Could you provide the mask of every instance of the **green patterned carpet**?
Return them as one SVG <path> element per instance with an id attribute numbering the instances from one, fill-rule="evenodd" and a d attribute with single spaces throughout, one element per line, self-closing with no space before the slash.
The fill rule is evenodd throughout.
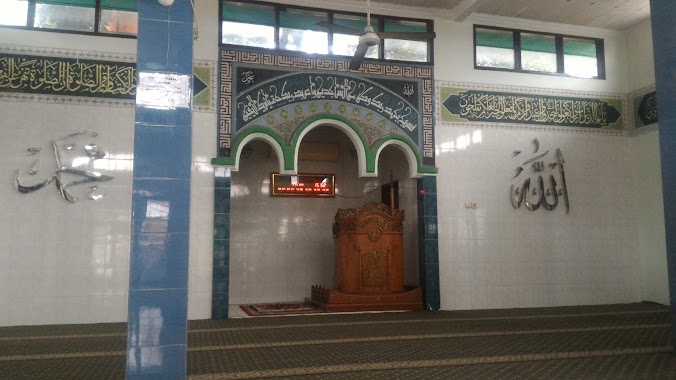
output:
<path id="1" fill-rule="evenodd" d="M 659 304 L 634 304 L 528 309 L 351 314 L 339 314 L 190 321 L 188 338 L 188 373 L 190 379 L 287 378 L 301 376 L 307 379 L 643 379 L 676 379 L 676 356 L 669 345 L 670 323 L 669 309 Z M 0 328 L 0 379 L 123 379 L 127 324 L 109 324 L 8 327 Z"/>

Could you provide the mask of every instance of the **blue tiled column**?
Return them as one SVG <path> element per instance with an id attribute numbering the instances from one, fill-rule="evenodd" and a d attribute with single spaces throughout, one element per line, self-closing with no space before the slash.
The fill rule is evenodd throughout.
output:
<path id="1" fill-rule="evenodd" d="M 418 236 L 419 248 L 419 274 L 420 284 L 424 289 L 425 307 L 430 310 L 438 310 L 440 307 L 439 262 L 437 220 L 437 196 L 436 177 L 432 176 L 426 176 L 417 181 L 418 199 L 418 228 L 419 232 Z"/>
<path id="2" fill-rule="evenodd" d="M 653 38 L 659 124 L 660 145 L 664 206 L 665 224 L 672 325 L 676 327 L 676 29 L 673 24 L 676 19 L 676 0 L 651 0 L 651 17 Z M 676 328 L 672 328 L 671 344 L 676 348 Z"/>
<path id="3" fill-rule="evenodd" d="M 215 188 L 214 211 L 214 232 L 213 255 L 212 301 L 212 319 L 228 319 L 229 284 L 230 224 L 230 174 L 229 169 L 221 168 L 216 167 L 214 182 Z"/>
<path id="4" fill-rule="evenodd" d="M 132 212 L 132 242 L 130 267 L 127 356 L 126 375 L 127 379 L 146 378 L 181 379 L 186 377 L 189 228 L 192 118 L 191 107 L 157 108 L 141 106 L 137 100 L 135 119 Z M 159 5 L 158 0 L 139 0 L 139 27 L 137 53 L 137 69 L 139 73 L 157 73 L 189 75 L 192 83 L 193 10 L 188 0 L 178 0 L 169 8 Z"/>

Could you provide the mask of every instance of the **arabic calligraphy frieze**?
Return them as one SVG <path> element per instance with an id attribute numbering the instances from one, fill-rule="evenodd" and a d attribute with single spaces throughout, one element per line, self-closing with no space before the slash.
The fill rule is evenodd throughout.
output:
<path id="1" fill-rule="evenodd" d="M 257 86 L 263 83 L 290 73 L 288 70 L 273 70 L 257 66 L 255 67 L 239 67 L 236 74 L 238 79 L 236 87 L 236 94 L 238 95 L 246 91 L 252 87 Z M 379 77 L 369 77 L 368 80 L 377 84 L 404 98 L 413 105 L 418 105 L 421 99 L 420 97 L 421 93 L 418 81 L 410 79 L 406 80 L 396 80 Z"/>
<path id="2" fill-rule="evenodd" d="M 417 141 L 418 132 L 419 114 L 417 107 L 396 94 L 372 81 L 356 77 L 337 74 L 315 73 L 290 73 L 267 81 L 257 86 L 251 87 L 237 96 L 236 101 L 236 122 L 237 130 L 241 129 L 254 119 L 282 107 L 308 101 L 340 101 L 364 107 L 388 119 Z M 239 76 L 245 81 L 252 77 L 245 74 L 251 70 L 243 70 Z"/>
<path id="3" fill-rule="evenodd" d="M 474 90 L 453 89 L 453 94 L 447 97 L 442 104 L 445 110 L 460 120 L 505 123 L 533 124 L 576 127 L 619 129 L 623 128 L 620 109 L 609 102 L 600 99 L 538 95 Z"/>
<path id="4" fill-rule="evenodd" d="M 658 113 L 657 106 L 656 91 L 648 93 L 634 99 L 637 119 L 635 125 L 636 129 L 640 128 L 657 123 L 658 121 Z"/>
<path id="5" fill-rule="evenodd" d="M 419 147 L 424 166 L 433 167 L 435 159 L 434 146 L 434 126 L 433 67 L 422 65 L 406 65 L 391 63 L 375 63 L 362 66 L 357 74 L 349 71 L 349 60 L 335 57 L 323 58 L 255 52 L 244 49 L 230 49 L 222 48 L 219 55 L 218 134 L 218 157 L 230 157 L 233 141 L 241 129 L 260 119 L 286 108 L 290 114 L 300 102 L 316 102 L 319 107 L 326 102 L 365 107 L 377 117 L 386 118 L 388 124 L 396 125 L 397 132 L 413 140 Z M 297 96 L 292 100 L 284 99 L 281 92 L 285 76 L 299 75 L 293 91 L 288 90 L 291 83 L 287 82 L 285 92 Z M 373 87 L 356 102 L 360 83 L 364 85 L 363 90 Z M 389 104 L 384 99 L 390 95 L 403 103 Z M 345 77 L 355 82 L 345 84 Z M 384 94 L 377 97 L 376 89 Z M 411 107 L 410 115 L 406 107 Z M 246 113 L 248 121 L 243 120 Z M 251 101 L 245 96 L 250 95 Z"/>
<path id="6" fill-rule="evenodd" d="M 540 142 L 537 138 L 532 140 L 533 149 L 532 156 L 527 158 L 521 156 L 522 150 L 515 150 L 512 154 L 512 159 L 518 162 L 512 180 L 509 196 L 512 207 L 518 210 L 524 203 L 526 210 L 535 211 L 541 208 L 548 211 L 552 211 L 556 209 L 561 198 L 566 215 L 570 213 L 570 203 L 564 168 L 565 161 L 562 151 L 557 147 L 555 151 L 547 150 L 540 152 Z"/>
<path id="7" fill-rule="evenodd" d="M 0 91 L 60 95 L 114 98 L 123 99 L 134 99 L 136 94 L 136 63 L 101 61 L 67 58 L 6 54 L 2 53 L 0 57 Z"/>

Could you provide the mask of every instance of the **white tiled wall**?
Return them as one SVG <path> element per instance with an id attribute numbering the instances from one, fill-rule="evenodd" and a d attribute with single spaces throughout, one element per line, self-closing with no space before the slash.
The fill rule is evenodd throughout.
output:
<path id="1" fill-rule="evenodd" d="M 641 300 L 669 304 L 669 284 L 665 234 L 663 196 L 661 174 L 659 136 L 658 130 L 636 136 L 632 140 L 635 182 L 634 186 L 637 202 L 636 201 L 637 231 L 641 257 Z"/>
<path id="2" fill-rule="evenodd" d="M 634 208 L 632 159 L 629 139 L 564 132 L 542 132 L 529 129 L 475 128 L 469 127 L 436 127 L 437 165 L 439 169 L 438 185 L 440 272 L 442 309 L 502 308 L 631 302 L 640 301 L 639 256 Z M 512 158 L 512 151 L 521 150 L 523 159 L 531 156 L 533 138 L 540 140 L 540 152 L 561 148 L 565 158 L 565 170 L 570 202 L 570 214 L 566 216 L 561 199 L 558 209 L 529 211 L 523 206 L 517 210 L 512 207 L 508 197 L 511 181 L 519 162 Z M 477 209 L 465 209 L 465 202 L 476 202 Z M 522 177 L 530 173 L 530 168 L 526 167 Z"/>
<path id="3" fill-rule="evenodd" d="M 131 207 L 131 191 L 134 109 L 128 108 L 1 101 L 0 106 L 0 129 L 4 135 L 0 142 L 3 157 L 0 162 L 0 196 L 3 200 L 3 210 L 0 221 L 0 325 L 16 325 L 126 321 L 129 266 Z M 14 187 L 14 171 L 21 168 L 24 183 L 36 184 L 50 177 L 54 172 L 56 166 L 49 141 L 83 130 L 97 131 L 100 136 L 74 139 L 80 150 L 85 143 L 97 143 L 108 155 L 88 168 L 116 178 L 112 181 L 99 184 L 105 195 L 100 201 L 87 200 L 88 185 L 82 185 L 69 189 L 80 198 L 75 204 L 68 203 L 58 195 L 54 184 L 29 194 L 20 194 Z M 28 171 L 36 158 L 40 158 L 39 173 L 31 177 Z M 28 147 L 39 147 L 43 150 L 36 156 L 27 156 L 26 151 Z"/>
<path id="4" fill-rule="evenodd" d="M 0 218 L 0 325 L 117 322 L 126 320 L 129 274 L 134 108 L 125 108 L 2 101 L 0 105 L 0 129 L 5 134 L 0 143 L 4 156 L 0 164 L 0 196 L 3 200 L 3 212 Z M 215 156 L 216 115 L 207 113 L 193 113 L 193 165 L 191 195 L 190 273 L 189 278 L 189 319 L 210 318 L 213 226 L 213 168 L 209 161 Z M 99 137 L 73 140 L 81 147 L 83 143 L 94 142 L 107 153 L 106 158 L 96 161 L 95 170 L 115 178 L 99 185 L 105 196 L 96 202 L 86 198 L 88 186 L 82 185 L 72 192 L 82 197 L 73 205 L 59 197 L 53 184 L 31 194 L 19 194 L 14 185 L 14 171 L 21 168 L 24 183 L 33 184 L 45 179 L 54 172 L 55 164 L 49 141 L 83 130 L 98 131 Z M 40 172 L 33 177 L 27 173 L 36 158 L 40 159 Z M 28 147 L 41 147 L 42 151 L 37 156 L 26 156 Z"/>
<path id="5" fill-rule="evenodd" d="M 213 250 L 213 230 L 214 216 L 213 212 L 214 196 L 214 170 L 210 160 L 216 156 L 216 114 L 193 112 L 192 154 L 193 158 L 191 181 L 189 276 L 189 284 L 188 315 L 189 319 L 206 319 L 211 318 L 211 305 Z"/>
<path id="6" fill-rule="evenodd" d="M 438 127 L 436 131 L 438 177 L 439 237 L 442 308 L 447 309 L 538 306 L 639 301 L 642 275 L 650 282 L 650 298 L 664 299 L 664 283 L 657 278 L 665 261 L 658 246 L 641 260 L 636 252 L 651 247 L 651 230 L 645 223 L 651 216 L 630 193 L 646 195 L 634 161 L 656 145 L 654 137 L 644 137 L 633 151 L 628 138 L 514 129 Z M 127 108 L 0 101 L 0 150 L 0 195 L 4 211 L 0 217 L 0 326 L 9 325 L 122 321 L 126 320 L 130 235 L 130 216 L 134 111 Z M 269 198 L 269 173 L 278 171 L 278 163 L 268 157 L 267 145 L 257 142 L 253 157 L 244 161 L 232 178 L 230 301 L 234 303 L 298 300 L 309 295 L 311 284 L 331 284 L 333 265 L 331 224 L 337 208 L 353 207 L 380 197 L 379 190 L 363 198 L 308 199 Z M 472 24 L 435 20 L 437 64 L 434 73 L 439 80 L 480 82 L 605 92 L 626 92 L 650 83 L 651 72 L 641 69 L 651 62 L 630 63 L 625 71 L 626 39 L 620 34 L 605 37 L 608 80 L 587 80 L 473 70 L 472 59 Z M 31 194 L 20 194 L 14 189 L 13 174 L 18 167 L 26 171 L 35 157 L 26 157 L 26 147 L 42 146 L 40 175 L 53 170 L 48 140 L 82 130 L 98 130 L 96 141 L 109 155 L 96 169 L 116 179 L 100 186 L 106 193 L 101 201 L 82 200 L 70 205 L 59 197 L 53 185 Z M 215 156 L 216 114 L 194 113 L 193 165 L 191 193 L 189 318 L 210 318 L 213 221 L 213 170 L 209 162 Z M 339 162 L 300 162 L 301 172 L 335 172 L 339 195 L 348 196 L 363 195 L 388 180 L 390 169 L 400 182 L 401 207 L 407 211 L 405 231 L 405 283 L 417 285 L 417 233 L 415 181 L 407 178 L 403 155 L 391 147 L 382 153 L 378 179 L 357 179 L 357 161 L 350 156 L 351 143 L 341 133 L 324 129 L 306 136 L 307 140 L 340 142 Z M 561 148 L 567 159 L 566 172 L 571 202 L 571 215 L 564 215 L 561 206 L 555 212 L 514 210 L 506 197 L 514 168 L 510 153 L 516 149 L 526 150 L 536 136 L 544 149 Z M 136 48 L 133 40 L 14 30 L 3 30 L 3 43 L 60 48 L 102 50 L 133 54 Z M 194 58 L 215 60 L 217 53 L 217 24 L 202 16 Z M 198 15 L 212 15 L 216 5 L 198 5 Z M 650 32 L 634 32 L 626 41 L 643 40 Z M 639 82 L 626 84 L 638 72 L 645 73 Z M 478 209 L 464 209 L 467 201 L 477 202 Z M 654 169 L 646 178 L 655 179 Z M 25 182 L 35 179 L 25 174 Z"/>
<path id="7" fill-rule="evenodd" d="M 268 145 L 262 142 L 252 142 L 253 154 L 249 159 L 242 159 L 239 171 L 232 174 L 231 195 L 230 304 L 265 302 L 298 301 L 310 296 L 311 286 L 317 284 L 331 286 L 333 281 L 334 253 L 331 225 L 337 209 L 355 207 L 367 202 L 380 199 L 380 186 L 384 181 L 377 178 L 357 178 L 357 159 L 351 155 L 351 142 L 343 133 L 329 127 L 323 127 L 310 132 L 303 141 L 325 142 L 330 141 L 339 143 L 339 161 L 299 161 L 299 173 L 335 173 L 336 191 L 339 196 L 332 198 L 269 197 L 270 174 L 279 170 L 277 160 L 270 157 Z M 379 172 L 389 181 L 389 173 L 392 168 L 394 178 L 400 180 L 401 207 L 407 211 L 405 240 L 406 244 L 405 260 L 407 265 L 406 282 L 417 285 L 417 262 L 415 181 L 408 178 L 407 167 L 402 152 L 387 149 L 383 153 Z M 361 197 L 373 190 L 371 194 Z"/>

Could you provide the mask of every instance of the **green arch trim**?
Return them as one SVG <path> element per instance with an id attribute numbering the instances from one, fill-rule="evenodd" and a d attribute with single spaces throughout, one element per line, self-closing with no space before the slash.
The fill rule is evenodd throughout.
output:
<path id="1" fill-rule="evenodd" d="M 252 134 L 257 133 L 264 134 L 274 139 L 278 143 L 282 150 L 284 155 L 283 160 L 285 170 L 293 170 L 293 150 L 288 149 L 283 139 L 276 133 L 272 129 L 260 126 L 253 126 L 255 127 L 250 127 L 238 134 L 233 143 L 231 150 L 231 152 L 235 153 L 239 150 L 239 146 L 246 137 Z M 220 157 L 212 158 L 211 163 L 214 165 L 235 166 L 236 164 L 237 157 L 233 155 L 229 157 Z M 290 160 L 290 166 L 287 164 Z"/>
<path id="2" fill-rule="evenodd" d="M 375 168 L 373 164 L 375 157 L 375 152 L 368 151 L 368 142 L 366 138 L 360 130 L 356 128 L 353 122 L 345 117 L 337 114 L 329 113 L 319 113 L 305 120 L 295 132 L 290 147 L 292 150 L 298 144 L 298 140 L 303 131 L 308 128 L 309 125 L 320 120 L 325 120 L 329 121 L 332 120 L 339 121 L 349 126 L 359 137 L 365 152 L 366 173 L 375 173 Z"/>
<path id="3" fill-rule="evenodd" d="M 434 174 L 438 173 L 438 169 L 436 167 L 424 166 L 422 163 L 423 161 L 419 151 L 415 145 L 413 145 L 411 141 L 400 135 L 392 135 L 383 139 L 378 142 L 375 148 L 375 153 L 384 145 L 390 141 L 395 140 L 401 141 L 407 145 L 415 155 L 416 159 L 417 174 Z"/>
<path id="4" fill-rule="evenodd" d="M 361 141 L 365 156 L 366 173 L 373 174 L 376 172 L 376 155 L 379 149 L 390 141 L 397 140 L 405 144 L 410 148 L 414 155 L 416 160 L 417 173 L 411 173 L 412 175 L 419 174 L 434 174 L 438 172 L 437 168 L 422 165 L 422 156 L 419 151 L 412 141 L 403 136 L 397 135 L 391 135 L 380 140 L 376 144 L 373 150 L 369 149 L 368 141 L 360 129 L 355 127 L 354 123 L 344 116 L 331 113 L 321 113 L 312 116 L 303 121 L 296 131 L 289 145 L 286 144 L 282 137 L 273 130 L 269 128 L 261 126 L 255 126 L 249 127 L 237 135 L 232 147 L 231 152 L 237 152 L 242 141 L 248 136 L 255 133 L 263 134 L 272 138 L 278 143 L 282 150 L 283 154 L 283 164 L 284 170 L 294 171 L 295 167 L 295 148 L 302 132 L 308 128 L 311 124 L 321 120 L 326 120 L 329 124 L 331 120 L 338 121 L 348 126 L 351 130 L 355 132 Z M 211 160 L 212 165 L 235 166 L 237 158 L 235 155 L 230 157 L 218 157 Z"/>
<path id="5" fill-rule="evenodd" d="M 415 155 L 416 161 L 417 172 L 421 174 L 422 163 L 422 159 L 418 150 L 414 145 L 412 145 L 411 141 L 407 139 L 402 136 L 396 135 L 392 135 L 387 137 L 380 140 L 376 145 L 374 151 L 374 166 L 375 164 L 375 153 L 384 145 L 390 141 L 395 140 L 401 141 L 407 145 Z"/>

